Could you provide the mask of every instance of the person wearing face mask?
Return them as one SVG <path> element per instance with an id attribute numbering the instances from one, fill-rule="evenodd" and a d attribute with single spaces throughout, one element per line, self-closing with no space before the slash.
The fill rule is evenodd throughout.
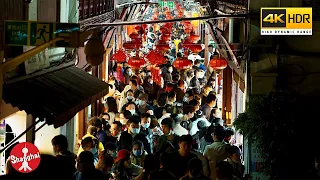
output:
<path id="1" fill-rule="evenodd" d="M 200 82 L 199 79 L 202 79 L 204 75 L 203 71 L 201 69 L 197 69 L 195 72 L 195 76 L 191 79 L 189 87 L 191 89 L 193 89 L 196 94 L 200 94 L 201 92 L 200 86 Z"/>
<path id="2" fill-rule="evenodd" d="M 109 155 L 114 159 L 118 156 L 117 155 L 119 147 L 114 143 L 109 142 L 109 144 L 108 142 L 105 146 L 105 151 L 103 152 L 105 152 Z"/>
<path id="3" fill-rule="evenodd" d="M 173 69 L 172 65 L 169 64 L 167 67 L 167 73 L 165 73 L 164 77 L 165 77 L 164 81 L 165 79 L 165 84 L 170 83 L 168 82 L 172 82 L 172 77 Z"/>
<path id="4" fill-rule="evenodd" d="M 134 141 L 132 145 L 132 154 L 130 158 L 132 163 L 138 166 L 142 167 L 144 166 L 144 162 L 145 158 L 148 153 L 144 150 L 144 146 L 142 142 L 138 140 L 136 141 Z"/>
<path id="5" fill-rule="evenodd" d="M 146 134 L 140 131 L 141 127 L 140 121 L 140 117 L 138 116 L 133 116 L 133 117 L 129 119 L 127 123 L 128 129 L 127 131 L 122 132 L 120 138 L 118 146 L 119 146 L 119 149 L 125 149 L 131 151 L 132 149 L 132 143 L 137 140 L 139 140 L 142 142 L 143 142 L 145 149 L 149 155 L 151 152 L 151 150 L 150 145 L 147 139 Z"/>
<path id="6" fill-rule="evenodd" d="M 135 102 L 131 102 L 127 103 L 124 107 L 123 111 L 127 110 L 130 111 L 131 115 L 138 115 L 138 112 L 136 111 L 137 107 Z"/>
<path id="7" fill-rule="evenodd" d="M 156 150 L 158 153 L 161 149 L 163 145 L 167 141 L 168 141 L 174 146 L 175 150 L 179 149 L 179 145 L 178 144 L 179 140 L 179 136 L 174 133 L 173 130 L 175 124 L 173 119 L 171 118 L 166 118 L 161 121 L 161 129 L 163 133 L 157 140 Z"/>
<path id="8" fill-rule="evenodd" d="M 93 126 L 89 126 L 87 130 L 87 134 L 84 136 L 83 137 L 81 143 L 82 145 L 82 142 L 84 139 L 91 138 L 93 142 L 94 141 L 95 141 L 95 143 L 96 141 L 94 149 L 90 144 L 88 146 L 86 143 L 86 148 L 88 149 L 84 149 L 83 146 L 80 147 L 78 151 L 78 155 L 83 151 L 89 150 L 90 151 L 89 149 L 92 148 L 93 151 L 96 151 L 92 153 L 95 153 L 95 157 L 98 158 L 98 152 L 100 152 L 104 151 L 104 145 L 100 142 L 99 141 L 95 136 L 97 133 L 97 128 Z"/>
<path id="9" fill-rule="evenodd" d="M 151 153 L 153 148 L 153 146 L 152 148 L 153 142 L 153 133 L 150 127 L 151 123 L 151 115 L 148 113 L 146 113 L 141 115 L 141 129 L 140 131 L 145 134 L 146 134 L 147 139 L 150 145 Z"/>
<path id="10" fill-rule="evenodd" d="M 99 152 L 97 146 L 98 142 L 97 139 L 95 139 L 91 137 L 88 137 L 84 138 L 81 142 L 81 147 L 82 149 L 81 153 L 79 149 L 78 157 L 82 152 L 87 151 L 88 151 L 92 153 L 94 157 L 94 165 L 96 165 L 98 161 Z M 104 148 L 103 146 L 103 150 L 104 152 Z M 101 150 L 100 152 L 102 152 Z"/>
<path id="11" fill-rule="evenodd" d="M 124 73 L 125 80 L 125 84 L 129 84 L 130 80 L 133 75 L 132 69 L 130 67 L 126 67 L 125 70 L 125 75 Z"/>
<path id="12" fill-rule="evenodd" d="M 143 114 L 150 110 L 154 111 L 152 110 L 154 110 L 152 106 L 151 106 L 147 103 L 148 101 L 148 95 L 145 93 L 141 93 L 137 99 L 136 103 L 138 107 L 138 110 L 140 114 Z"/>
<path id="13" fill-rule="evenodd" d="M 147 76 L 145 79 L 143 86 L 145 93 L 148 94 L 148 99 L 150 104 L 151 104 L 153 103 L 150 103 L 154 101 L 157 94 L 156 88 L 156 84 L 154 82 L 152 78 L 152 76 Z"/>
<path id="14" fill-rule="evenodd" d="M 85 152 L 80 153 L 77 159 L 77 170 L 79 170 L 75 172 L 73 176 L 73 179 L 77 180 L 94 179 L 99 179 L 103 180 L 104 179 L 108 179 L 108 176 L 107 176 L 101 171 L 95 168 L 94 162 L 94 158 L 93 154 L 87 151 L 83 151 Z"/>

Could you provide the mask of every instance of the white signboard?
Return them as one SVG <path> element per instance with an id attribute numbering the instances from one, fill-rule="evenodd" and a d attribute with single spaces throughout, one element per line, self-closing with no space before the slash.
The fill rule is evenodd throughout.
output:
<path id="1" fill-rule="evenodd" d="M 50 66 L 49 57 L 48 49 L 45 49 L 45 50 L 41 52 L 29 59 L 30 60 L 25 61 L 25 64 L 26 74 L 30 74 L 42 69 L 47 68 Z M 33 48 L 34 47 L 25 47 L 25 51 L 27 51 Z"/>

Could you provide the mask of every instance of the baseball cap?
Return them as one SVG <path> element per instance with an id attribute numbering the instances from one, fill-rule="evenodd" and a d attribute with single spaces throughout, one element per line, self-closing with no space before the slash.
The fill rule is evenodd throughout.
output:
<path id="1" fill-rule="evenodd" d="M 116 163 L 121 160 L 124 159 L 126 159 L 130 157 L 130 152 L 127 150 L 123 149 L 119 151 L 118 152 L 116 160 L 115 158 L 115 163 Z"/>

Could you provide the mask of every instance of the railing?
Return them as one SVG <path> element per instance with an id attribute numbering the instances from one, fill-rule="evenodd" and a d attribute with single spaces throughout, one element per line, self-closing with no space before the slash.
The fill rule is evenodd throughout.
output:
<path id="1" fill-rule="evenodd" d="M 114 0 L 79 0 L 79 19 L 80 21 L 83 20 L 97 16 L 113 11 L 114 11 Z"/>

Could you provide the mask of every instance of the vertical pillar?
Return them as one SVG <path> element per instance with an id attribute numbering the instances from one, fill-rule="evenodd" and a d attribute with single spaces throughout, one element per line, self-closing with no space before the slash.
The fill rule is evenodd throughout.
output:
<path id="1" fill-rule="evenodd" d="M 97 101 L 95 101 L 91 106 L 91 117 L 99 115 L 98 114 L 97 109 L 98 105 Z M 93 68 L 92 66 L 92 74 L 93 76 L 98 77 L 98 66 L 94 66 Z"/>
<path id="2" fill-rule="evenodd" d="M 26 142 L 33 143 L 34 145 L 35 137 L 35 128 L 32 128 L 31 130 L 26 133 Z M 33 126 L 31 125 L 35 123 L 35 118 L 31 115 L 27 115 L 26 122 L 26 127 L 28 127 Z"/>
<path id="3" fill-rule="evenodd" d="M 231 115 L 232 107 L 231 103 L 232 99 L 232 69 L 228 66 L 227 68 L 223 70 L 223 91 L 222 112 L 222 119 L 224 119 L 225 120 L 227 124 L 229 124 L 231 123 L 232 113 Z"/>
<path id="4" fill-rule="evenodd" d="M 205 40 L 204 38 L 205 44 L 205 48 L 204 53 L 205 51 L 204 56 L 204 65 L 207 69 L 208 66 L 209 60 L 209 57 L 210 59 L 208 50 L 209 42 L 209 35 L 206 23 L 205 26 Z"/>

